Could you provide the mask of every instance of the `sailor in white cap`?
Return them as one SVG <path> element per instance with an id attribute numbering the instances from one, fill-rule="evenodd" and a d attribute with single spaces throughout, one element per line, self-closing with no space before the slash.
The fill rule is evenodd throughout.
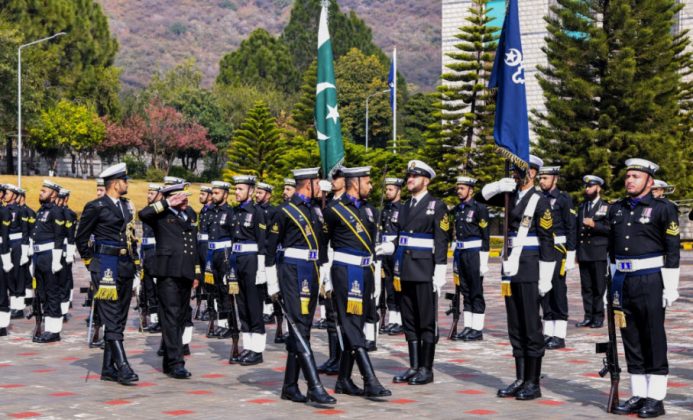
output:
<path id="1" fill-rule="evenodd" d="M 578 231 L 576 254 L 579 265 L 584 316 L 583 321 L 577 322 L 576 327 L 602 328 L 604 319 L 604 305 L 603 301 L 606 285 L 607 262 L 604 257 L 607 252 L 609 225 L 607 217 L 609 205 L 600 195 L 604 180 L 596 175 L 585 175 L 583 179 L 584 187 L 584 201 L 578 206 L 577 233 Z"/>
<path id="2" fill-rule="evenodd" d="M 14 217 L 8 206 L 0 205 L 0 259 L 2 267 L 0 271 L 0 336 L 8 336 L 7 329 L 9 327 L 11 316 L 11 310 L 15 310 L 19 307 L 15 296 L 11 296 L 13 289 L 10 286 L 11 280 L 10 278 L 14 265 L 12 261 L 12 248 L 10 247 L 9 230 L 8 228 L 12 222 Z M 0 200 L 5 196 L 7 187 L 4 184 L 0 186 Z"/>
<path id="3" fill-rule="evenodd" d="M 142 236 L 140 250 L 140 256 L 142 263 L 143 274 L 141 287 L 139 291 L 140 315 L 141 329 L 150 333 L 161 333 L 161 328 L 158 316 L 158 301 L 156 287 L 156 278 L 152 273 L 156 266 L 156 239 L 152 228 L 147 222 L 142 222 Z M 148 185 L 147 198 L 147 204 L 150 205 L 161 200 L 164 196 L 161 194 L 162 184 L 151 183 Z"/>
<path id="4" fill-rule="evenodd" d="M 105 193 L 105 183 L 103 179 L 101 178 L 97 178 L 96 181 L 96 196 L 97 198 L 101 198 Z"/>
<path id="5" fill-rule="evenodd" d="M 3 196 L 4 206 L 9 212 L 11 216 L 11 220 L 8 227 L 9 231 L 9 244 L 12 269 L 8 272 L 3 271 L 0 275 L 6 277 L 8 287 L 10 303 L 11 319 L 20 319 L 24 317 L 25 297 L 25 280 L 23 270 L 23 266 L 28 263 L 29 233 L 29 225 L 27 217 L 23 216 L 23 211 L 18 203 L 19 195 L 19 188 L 11 184 L 5 184 L 5 191 Z"/>
<path id="6" fill-rule="evenodd" d="M 198 197 L 198 201 L 202 206 L 198 216 L 198 227 L 197 244 L 199 259 L 199 266 L 204 269 L 208 246 L 207 217 L 209 217 L 209 211 L 214 205 L 212 200 L 213 196 L 213 190 L 211 185 L 205 185 L 200 187 L 200 192 Z M 214 294 L 213 285 L 205 283 L 202 273 L 199 273 L 194 283 L 195 289 L 195 299 L 196 301 L 194 315 L 195 320 L 209 321 L 209 307 L 213 305 L 213 299 L 209 298 Z M 204 297 L 207 306 L 203 311 L 200 306 Z"/>
<path id="7" fill-rule="evenodd" d="M 28 226 L 27 236 L 29 237 L 27 245 L 27 257 L 26 261 L 22 266 L 22 270 L 24 281 L 26 303 L 30 305 L 33 301 L 34 295 L 34 290 L 32 286 L 32 278 L 31 257 L 33 253 L 33 240 L 31 236 L 36 219 L 36 212 L 26 204 L 26 189 L 18 188 L 18 204 L 20 208 L 22 220 L 26 219 Z"/>
<path id="8" fill-rule="evenodd" d="M 75 239 L 75 235 L 77 223 L 77 215 L 69 206 L 70 191 L 62 187 L 58 194 L 58 198 L 55 204 L 63 210 L 65 223 L 66 235 L 64 248 L 63 268 L 60 272 L 60 279 L 63 290 L 63 295 L 61 303 L 61 310 L 65 321 L 69 320 L 69 310 L 72 304 L 74 283 L 72 269 L 76 251 Z"/>
<path id="9" fill-rule="evenodd" d="M 284 178 L 284 182 L 283 186 L 282 197 L 284 201 L 288 201 L 292 197 L 296 190 L 296 180 L 292 178 Z"/>
<path id="10" fill-rule="evenodd" d="M 666 396 L 669 367 L 667 356 L 667 340 L 664 325 L 666 308 L 671 306 L 679 297 L 678 289 L 680 270 L 680 231 L 676 209 L 663 200 L 653 197 L 651 191 L 658 165 L 645 159 L 630 159 L 625 162 L 626 169 L 625 184 L 626 197 L 611 205 L 608 215 L 611 226 L 608 245 L 612 276 L 612 284 L 609 293 L 617 323 L 620 328 L 628 369 L 631 379 L 632 397 L 612 411 L 617 414 L 637 414 L 642 418 L 651 418 L 665 414 L 663 402 Z"/>

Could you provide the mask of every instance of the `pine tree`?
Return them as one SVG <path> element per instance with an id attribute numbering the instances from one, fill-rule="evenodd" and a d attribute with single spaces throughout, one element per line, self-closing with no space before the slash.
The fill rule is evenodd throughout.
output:
<path id="1" fill-rule="evenodd" d="M 495 151 L 493 136 L 494 113 L 495 107 L 493 93 L 487 86 L 493 64 L 499 28 L 490 26 L 491 19 L 488 14 L 488 0 L 473 0 L 466 19 L 467 23 L 455 37 L 460 41 L 455 45 L 456 51 L 448 54 L 453 61 L 447 65 L 447 71 L 441 77 L 443 82 L 438 91 L 438 101 L 435 105 L 434 115 L 437 121 L 430 126 L 423 152 L 438 174 L 431 188 L 440 196 L 447 198 L 454 196 L 455 179 L 459 174 L 466 173 L 479 179 L 482 184 L 502 176 L 503 161 Z M 451 198 L 446 201 L 455 202 Z"/>

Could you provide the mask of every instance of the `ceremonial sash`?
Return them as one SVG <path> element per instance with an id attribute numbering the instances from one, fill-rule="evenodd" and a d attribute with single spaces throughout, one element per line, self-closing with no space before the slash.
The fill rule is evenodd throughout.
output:
<path id="1" fill-rule="evenodd" d="M 513 263 L 510 265 L 519 267 L 519 261 L 524 245 L 525 240 L 528 235 L 533 218 L 534 212 L 540 197 L 538 194 L 533 194 L 530 198 L 528 203 L 523 213 L 523 215 L 519 230 L 513 242 L 518 244 L 510 249 L 510 257 L 507 259 Z M 508 298 L 512 294 L 510 285 L 511 281 L 511 278 L 507 276 L 502 276 L 501 285 L 501 295 Z"/>
<path id="2" fill-rule="evenodd" d="M 354 234 L 364 247 L 369 254 L 373 254 L 372 245 L 372 239 L 369 233 L 357 215 L 350 209 L 341 202 L 331 208 L 334 212 Z"/>
<path id="3" fill-rule="evenodd" d="M 116 255 L 102 254 L 97 253 L 95 256 L 99 263 L 99 273 L 97 278 L 99 279 L 98 289 L 94 295 L 94 299 L 99 300 L 104 300 L 115 301 L 118 299 L 117 286 L 116 282 L 118 278 L 118 264 L 120 256 Z M 99 241 L 96 245 L 95 249 L 99 249 L 99 245 L 115 246 L 113 247 L 121 246 L 119 242 Z"/>
<path id="4" fill-rule="evenodd" d="M 318 277 L 313 274 L 318 272 L 317 262 L 291 258 L 285 256 L 282 263 L 296 265 L 298 288 L 301 305 L 301 315 L 309 315 L 309 308 L 312 285 Z M 309 251 L 318 250 L 318 239 L 309 220 L 304 215 L 292 202 L 281 208 L 293 222 L 303 236 Z"/>
<path id="5" fill-rule="evenodd" d="M 353 262 L 358 262 L 359 256 L 362 261 L 367 260 L 362 264 L 358 264 L 346 262 L 342 259 L 338 258 L 333 258 L 333 265 L 340 265 L 346 268 L 347 272 L 347 281 L 348 295 L 346 312 L 349 314 L 359 315 L 363 315 L 363 301 L 365 286 L 365 270 L 374 270 L 371 261 L 371 256 L 368 252 L 349 248 L 340 248 L 335 250 L 335 255 L 344 255 L 344 257 L 355 257 Z"/>

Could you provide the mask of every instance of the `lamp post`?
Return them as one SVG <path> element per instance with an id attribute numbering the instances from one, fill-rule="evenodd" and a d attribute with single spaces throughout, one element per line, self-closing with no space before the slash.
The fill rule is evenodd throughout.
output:
<path id="1" fill-rule="evenodd" d="M 384 89 L 386 90 L 379 91 L 367 96 L 366 101 L 366 105 L 365 138 L 365 146 L 366 150 L 368 150 L 369 144 L 369 102 L 371 98 L 377 95 L 384 93 L 389 92 L 389 89 Z"/>
<path id="2" fill-rule="evenodd" d="M 21 102 L 22 88 L 21 77 L 22 79 L 21 66 L 21 57 L 22 49 L 36 44 L 41 43 L 66 34 L 65 32 L 60 32 L 51 36 L 18 46 L 18 65 L 17 69 L 18 85 L 18 89 L 17 102 L 18 106 L 17 151 L 18 154 L 17 159 L 18 187 L 21 187 L 22 163 L 22 107 Z"/>

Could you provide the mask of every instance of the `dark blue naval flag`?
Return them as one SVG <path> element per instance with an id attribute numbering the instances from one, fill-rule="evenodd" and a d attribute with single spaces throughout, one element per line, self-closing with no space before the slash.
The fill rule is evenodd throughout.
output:
<path id="1" fill-rule="evenodd" d="M 514 164 L 526 168 L 529 157 L 529 134 L 525 79 L 519 20 L 518 0 L 509 0 L 496 55 L 494 65 L 489 84 L 489 88 L 498 88 L 496 106 L 494 133 L 495 142 L 502 154 L 511 160 Z"/>

